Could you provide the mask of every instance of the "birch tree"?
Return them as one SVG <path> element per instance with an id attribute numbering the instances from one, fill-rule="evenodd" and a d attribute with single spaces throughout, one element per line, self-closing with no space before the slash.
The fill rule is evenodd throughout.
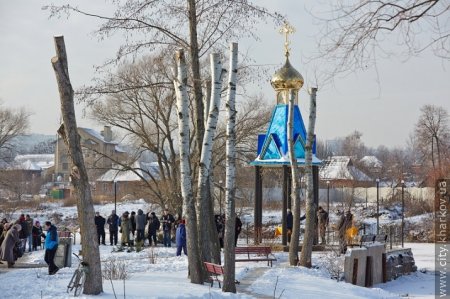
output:
<path id="1" fill-rule="evenodd" d="M 67 57 L 63 35 L 54 38 L 56 52 L 56 56 L 51 59 L 59 90 L 63 123 L 58 131 L 59 134 L 68 148 L 69 155 L 72 161 L 73 166 L 70 177 L 73 185 L 77 193 L 77 205 L 78 217 L 80 228 L 82 249 L 83 253 L 83 260 L 89 264 L 89 271 L 87 274 L 83 292 L 88 295 L 96 295 L 102 293 L 102 277 L 100 256 L 96 230 L 94 220 L 94 210 L 89 181 L 84 162 L 80 140 L 78 133 L 74 106 L 73 91 L 69 76 Z"/>
<path id="2" fill-rule="evenodd" d="M 177 99 L 178 122 L 179 130 L 180 158 L 181 191 L 183 199 L 183 212 L 186 218 L 187 237 L 188 263 L 190 278 L 192 283 L 203 284 L 201 256 L 198 245 L 198 241 L 197 220 L 195 203 L 192 188 L 192 182 L 190 162 L 190 144 L 189 140 L 190 136 L 189 119 L 189 104 L 186 85 L 187 81 L 187 76 L 186 63 L 183 49 L 176 51 L 177 69 L 177 79 L 174 83 Z"/>
<path id="3" fill-rule="evenodd" d="M 226 179 L 225 201 L 226 205 L 225 214 L 224 258 L 225 262 L 224 271 L 223 291 L 236 293 L 235 278 L 235 224 L 236 220 L 235 205 L 236 177 L 235 173 L 236 169 L 236 153 L 235 149 L 236 145 L 236 116 L 237 112 L 235 108 L 236 87 L 237 77 L 238 44 L 233 42 L 230 46 L 230 59 L 229 74 L 227 90 L 226 110 L 227 112 L 226 145 Z"/>
<path id="4" fill-rule="evenodd" d="M 288 148 L 290 160 L 292 182 L 291 193 L 290 195 L 293 206 L 292 213 L 293 211 L 293 228 L 291 236 L 291 240 L 289 246 L 289 264 L 292 266 L 296 266 L 298 263 L 299 239 L 300 231 L 300 195 L 299 197 L 300 189 L 299 172 L 297 160 L 295 153 L 294 144 L 294 138 L 293 134 L 294 124 L 294 110 L 296 93 L 292 88 L 286 92 L 289 92 L 288 119 L 288 130 L 287 134 L 288 144 Z"/>
<path id="5" fill-rule="evenodd" d="M 211 158 L 213 146 L 213 139 L 215 135 L 219 114 L 219 109 L 221 94 L 223 73 L 224 75 L 225 71 L 222 67 L 219 54 L 214 53 L 210 55 L 212 83 L 210 107 L 205 134 L 203 140 L 203 144 L 201 148 L 200 166 L 198 181 L 197 203 L 198 209 L 198 225 L 202 230 L 207 232 L 200 233 L 200 243 L 203 260 L 208 261 L 212 260 L 217 263 L 220 263 L 219 243 L 217 238 L 213 239 L 217 234 L 214 222 L 213 214 L 212 203 L 208 196 L 209 182 L 209 175 L 211 168 Z"/>
<path id="6" fill-rule="evenodd" d="M 312 255 L 312 249 L 315 236 L 316 214 L 317 208 L 314 201 L 314 192 L 312 166 L 312 154 L 315 133 L 316 111 L 316 98 L 317 88 L 314 87 L 309 89 L 310 99 L 310 106 L 309 119 L 306 144 L 305 149 L 305 168 L 306 190 L 306 214 L 305 232 L 299 264 L 302 266 L 310 268 L 312 265 L 311 259 Z"/>

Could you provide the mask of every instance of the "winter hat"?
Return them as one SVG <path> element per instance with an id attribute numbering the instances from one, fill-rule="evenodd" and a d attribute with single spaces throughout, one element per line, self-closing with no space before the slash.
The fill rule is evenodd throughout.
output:
<path id="1" fill-rule="evenodd" d="M 156 216 L 155 212 L 151 212 L 151 215 Z"/>
<path id="2" fill-rule="evenodd" d="M 39 221 L 35 221 L 35 224 L 38 225 L 41 223 Z"/>
<path id="3" fill-rule="evenodd" d="M 185 224 L 186 223 L 184 218 L 183 220 L 182 218 L 181 223 L 181 224 Z"/>
<path id="4" fill-rule="evenodd" d="M 19 224 L 15 224 L 14 227 L 17 231 L 21 231 L 22 230 L 22 226 Z"/>

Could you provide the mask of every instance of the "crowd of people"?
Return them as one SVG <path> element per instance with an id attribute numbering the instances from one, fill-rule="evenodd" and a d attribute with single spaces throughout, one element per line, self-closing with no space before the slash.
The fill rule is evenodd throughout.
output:
<path id="1" fill-rule="evenodd" d="M 166 208 L 159 219 L 154 211 L 145 213 L 142 209 L 138 209 L 137 213 L 133 210 L 130 214 L 127 210 L 119 217 L 114 209 L 106 219 L 96 211 L 95 219 L 95 223 L 97 231 L 98 243 L 102 245 L 106 245 L 106 238 L 105 227 L 107 227 L 109 232 L 109 246 L 131 247 L 135 247 L 140 250 L 147 244 L 150 246 L 157 246 L 158 242 L 165 247 L 172 247 L 173 236 L 175 233 L 175 238 L 177 249 L 177 255 L 180 255 L 182 250 L 187 255 L 186 244 L 186 237 L 185 220 L 178 216 L 174 217 Z M 158 234 L 160 230 L 162 234 L 162 241 L 158 241 Z M 118 237 L 120 232 L 120 242 Z"/>
<path id="2" fill-rule="evenodd" d="M 21 214 L 17 220 L 9 222 L 6 218 L 3 218 L 0 224 L 0 263 L 7 262 L 7 268 L 13 268 L 17 260 L 24 255 L 28 246 L 28 252 L 36 251 L 40 248 L 44 247 L 45 251 L 44 261 L 49 265 L 49 274 L 53 275 L 60 269 L 55 265 L 54 260 L 58 246 L 58 236 L 56 227 L 49 221 L 45 222 L 44 227 L 42 227 L 39 221 L 35 221 L 28 215 Z M 44 235 L 44 230 L 48 232 Z"/>

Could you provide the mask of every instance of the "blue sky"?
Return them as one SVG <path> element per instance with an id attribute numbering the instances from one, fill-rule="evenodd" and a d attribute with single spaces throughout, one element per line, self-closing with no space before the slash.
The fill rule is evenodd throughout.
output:
<path id="1" fill-rule="evenodd" d="M 48 19 L 49 12 L 40 8 L 51 1 L 31 0 L 0 1 L 0 98 L 6 107 L 26 107 L 32 114 L 30 131 L 35 133 L 54 134 L 59 125 L 60 108 L 56 82 L 50 60 L 54 54 L 53 35 L 64 35 L 69 59 L 69 70 L 72 83 L 75 87 L 90 83 L 90 79 L 95 75 L 93 66 L 102 62 L 113 55 L 121 41 L 119 36 L 99 42 L 92 34 L 98 23 L 87 17 L 73 15 L 68 19 Z M 448 65 L 430 52 L 425 52 L 404 62 L 402 56 L 377 57 L 377 68 L 351 74 L 343 78 L 337 78 L 332 85 L 319 86 L 316 133 L 320 139 L 331 139 L 347 135 L 356 130 L 361 131 L 366 145 L 404 146 L 419 116 L 419 108 L 426 104 L 440 105 L 450 111 Z M 313 71 L 310 66 L 304 64 L 305 58 L 315 52 L 315 41 L 319 28 L 305 8 L 317 8 L 318 1 L 279 1 L 261 0 L 257 3 L 285 14 L 296 29 L 291 46 L 291 62 L 310 84 Z M 257 64 L 280 66 L 284 62 L 282 37 L 271 24 L 258 26 L 259 42 L 246 40 L 238 41 L 240 49 L 252 56 Z M 98 12 L 108 11 L 103 1 L 91 1 L 83 0 L 70 3 L 79 3 L 80 7 Z M 263 92 L 269 104 L 275 103 L 274 93 L 270 85 L 269 78 L 261 78 Z M 308 108 L 308 97 L 304 88 L 300 95 L 300 108 L 306 119 Z M 81 106 L 78 106 L 78 126 L 102 127 L 82 117 Z M 262 91 L 255 88 L 254 93 Z"/>

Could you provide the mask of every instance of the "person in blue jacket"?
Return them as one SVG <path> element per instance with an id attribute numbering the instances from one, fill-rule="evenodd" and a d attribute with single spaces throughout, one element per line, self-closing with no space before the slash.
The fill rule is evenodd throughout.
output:
<path id="1" fill-rule="evenodd" d="M 58 246 L 58 235 L 56 226 L 52 225 L 50 221 L 46 221 L 45 224 L 45 229 L 47 233 L 45 240 L 45 261 L 48 265 L 48 271 L 49 275 L 54 275 L 60 269 L 55 265 L 54 260 Z"/>
<path id="2" fill-rule="evenodd" d="M 177 228 L 176 233 L 176 240 L 177 250 L 176 254 L 177 256 L 181 256 L 181 250 L 183 249 L 184 254 L 187 255 L 186 238 L 186 234 L 185 221 L 186 220 L 182 219 Z"/>

